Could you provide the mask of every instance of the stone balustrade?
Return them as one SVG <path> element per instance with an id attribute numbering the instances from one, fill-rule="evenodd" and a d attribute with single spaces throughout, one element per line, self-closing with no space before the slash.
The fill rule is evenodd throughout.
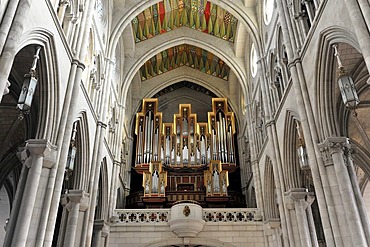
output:
<path id="1" fill-rule="evenodd" d="M 257 208 L 206 208 L 202 210 L 202 217 L 205 222 L 247 222 L 260 221 L 260 216 Z M 115 212 L 116 218 L 115 223 L 150 223 L 167 222 L 171 220 L 171 209 L 116 209 Z"/>
<path id="2" fill-rule="evenodd" d="M 116 214 L 118 217 L 118 223 L 147 223 L 164 222 L 168 222 L 170 214 L 170 209 L 117 209 L 119 210 L 115 210 Z"/>

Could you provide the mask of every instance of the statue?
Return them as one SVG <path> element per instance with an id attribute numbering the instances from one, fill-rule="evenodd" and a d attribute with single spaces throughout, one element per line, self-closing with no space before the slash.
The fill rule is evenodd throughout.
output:
<path id="1" fill-rule="evenodd" d="M 149 179 L 147 179 L 145 183 L 145 193 L 148 194 L 149 194 L 149 190 L 150 192 L 149 187 Z"/>
<path id="2" fill-rule="evenodd" d="M 212 174 L 213 178 L 213 192 L 218 193 L 220 192 L 220 186 L 219 173 L 217 169 L 217 166 L 214 166 L 213 175 Z"/>
<path id="3" fill-rule="evenodd" d="M 160 193 L 163 194 L 165 193 L 165 189 L 164 182 L 163 179 L 161 182 Z"/>
<path id="4" fill-rule="evenodd" d="M 152 175 L 152 193 L 158 193 L 158 183 L 159 175 L 157 170 L 155 168 L 155 170 Z"/>

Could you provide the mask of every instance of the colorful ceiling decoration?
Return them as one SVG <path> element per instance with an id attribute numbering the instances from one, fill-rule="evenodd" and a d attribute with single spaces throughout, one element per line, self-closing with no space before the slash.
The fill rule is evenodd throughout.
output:
<path id="1" fill-rule="evenodd" d="M 177 68 L 183 66 L 188 66 L 195 69 L 208 74 L 227 80 L 230 72 L 230 68 L 225 64 L 225 62 L 213 54 L 203 49 L 190 45 L 185 44 L 183 45 L 175 46 L 162 52 L 157 54 L 145 62 L 145 63 L 140 69 L 141 80 L 143 81 L 166 72 Z"/>
<path id="2" fill-rule="evenodd" d="M 206 0 L 163 0 L 145 10 L 132 20 L 132 24 L 135 40 L 136 43 L 153 37 L 175 29 L 184 26 L 210 34 L 221 38 L 230 42 L 234 42 L 237 25 L 237 18 L 219 6 L 209 2 Z"/>

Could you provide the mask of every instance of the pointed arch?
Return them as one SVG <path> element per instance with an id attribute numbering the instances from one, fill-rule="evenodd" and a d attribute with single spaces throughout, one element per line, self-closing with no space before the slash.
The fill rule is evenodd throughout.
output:
<path id="1" fill-rule="evenodd" d="M 100 169 L 99 183 L 97 199 L 97 202 L 95 210 L 95 219 L 107 220 L 108 214 L 108 196 L 109 192 L 108 181 L 108 171 L 107 162 L 106 158 L 103 158 Z"/>
<path id="2" fill-rule="evenodd" d="M 333 77 L 334 73 L 333 69 L 335 60 L 332 45 L 336 43 L 345 43 L 350 45 L 358 51 L 360 50 L 359 45 L 354 34 L 350 31 L 341 27 L 333 26 L 325 29 L 321 32 L 318 44 L 317 61 L 316 67 L 318 68 L 316 74 L 315 86 L 314 91 L 319 93 L 316 99 L 313 95 L 312 101 L 317 103 L 314 107 L 317 113 L 317 125 L 319 142 L 323 142 L 327 136 L 338 136 L 340 133 L 336 111 L 338 110 L 338 106 L 334 103 L 338 101 L 333 100 L 333 91 L 335 82 Z"/>
<path id="3" fill-rule="evenodd" d="M 57 64 L 58 59 L 57 55 L 55 42 L 53 37 L 54 35 L 50 30 L 39 28 L 30 30 L 24 33 L 20 40 L 17 50 L 18 53 L 23 48 L 29 45 L 34 45 L 41 46 L 42 48 L 40 56 L 39 65 L 41 73 L 38 84 L 40 88 L 39 115 L 37 126 L 36 139 L 48 139 L 52 144 L 56 144 L 56 142 L 60 111 L 59 106 L 59 71 Z"/>
<path id="4" fill-rule="evenodd" d="M 293 188 L 301 188 L 302 185 L 300 177 L 301 177 L 296 151 L 298 144 L 297 135 L 298 137 L 297 130 L 296 121 L 300 122 L 297 114 L 293 109 L 288 109 L 286 113 L 285 122 L 284 137 L 283 150 L 283 171 L 285 187 L 286 191 L 287 191 Z"/>
<path id="5" fill-rule="evenodd" d="M 279 218 L 279 212 L 277 204 L 277 197 L 275 188 L 275 181 L 272 162 L 270 158 L 266 157 L 265 165 L 264 180 L 264 202 L 265 220 L 267 220 Z"/>

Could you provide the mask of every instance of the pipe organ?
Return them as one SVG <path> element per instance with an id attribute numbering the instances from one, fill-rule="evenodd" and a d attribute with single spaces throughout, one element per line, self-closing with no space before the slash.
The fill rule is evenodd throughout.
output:
<path id="1" fill-rule="evenodd" d="M 170 202 L 175 202 L 181 200 L 195 200 L 201 203 L 218 200 L 227 201 L 228 195 L 227 188 L 229 184 L 228 173 L 236 170 L 235 148 L 234 144 L 235 124 L 234 113 L 228 111 L 227 99 L 221 98 L 212 98 L 212 112 L 208 112 L 208 122 L 197 122 L 197 115 L 192 112 L 191 104 L 180 104 L 178 113 L 174 115 L 174 121 L 170 123 L 162 123 L 162 113 L 158 111 L 158 99 L 143 99 L 142 110 L 136 116 L 136 147 L 135 170 L 144 176 L 142 184 L 144 191 L 143 201 L 148 204 L 154 204 Z"/>

